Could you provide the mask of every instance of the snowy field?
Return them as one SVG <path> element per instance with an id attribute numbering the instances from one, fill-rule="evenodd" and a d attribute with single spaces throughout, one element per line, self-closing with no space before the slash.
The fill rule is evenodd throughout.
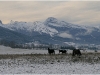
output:
<path id="1" fill-rule="evenodd" d="M 0 54 L 48 54 L 48 51 L 46 50 L 40 50 L 26 49 L 20 49 L 16 48 L 14 49 L 9 47 L 1 46 L 0 47 Z M 86 51 L 81 50 L 81 52 L 86 53 L 94 53 L 96 51 L 92 50 L 84 50 Z M 57 50 L 55 50 L 55 54 L 58 54 L 60 52 Z M 68 50 L 67 53 L 72 53 L 72 50 Z M 100 50 L 97 51 L 100 52 Z"/>
<path id="2" fill-rule="evenodd" d="M 96 54 L 94 51 L 88 50 L 84 52 L 85 51 L 80 51 L 82 52 L 82 56 L 80 58 L 76 56 L 77 57 L 72 57 L 71 53 L 72 53 L 71 49 L 70 51 L 69 49 L 67 54 L 59 54 L 59 53 L 57 50 L 55 55 L 49 55 L 47 50 L 38 50 L 28 49 L 30 50 L 26 49 L 13 49 L 9 47 L 0 46 L 0 74 L 100 74 L 100 54 L 99 50 Z"/>

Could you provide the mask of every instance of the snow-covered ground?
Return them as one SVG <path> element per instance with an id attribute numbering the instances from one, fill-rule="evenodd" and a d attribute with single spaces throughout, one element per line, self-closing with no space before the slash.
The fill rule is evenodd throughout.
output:
<path id="1" fill-rule="evenodd" d="M 98 62 L 99 63 L 94 62 L 93 64 L 91 60 L 92 58 L 91 56 L 87 58 L 87 55 L 86 57 L 83 55 L 84 58 L 71 58 L 73 57 L 69 54 L 73 51 L 69 50 L 68 49 L 69 57 L 66 53 L 65 55 L 59 54 L 59 53 L 56 49 L 56 55 L 48 55 L 48 54 L 47 50 L 41 50 L 25 49 L 13 49 L 9 47 L 1 46 L 0 47 L 0 74 L 100 74 L 100 63 Z M 96 55 L 93 55 L 93 59 L 96 59 L 96 61 L 99 61 L 100 58 L 98 54 L 95 58 L 94 56 Z M 88 49 L 86 53 L 90 52 L 94 53 L 94 51 L 89 50 Z M 23 54 L 21 55 L 14 55 L 16 56 L 12 55 L 9 56 L 9 54 Z M 31 55 L 24 55 L 26 54 L 33 54 Z M 86 58 L 86 60 L 82 60 L 85 58 Z M 74 62 L 77 61 L 80 60 L 79 62 Z M 86 62 L 87 61 L 89 62 Z"/>
<path id="2" fill-rule="evenodd" d="M 3 46 L 0 46 L 0 54 L 48 54 L 48 51 L 46 50 L 37 50 L 35 49 L 36 50 L 32 49 L 22 49 L 14 48 L 16 49 L 12 48 Z M 81 50 L 81 52 L 88 53 L 86 52 L 90 52 L 94 53 L 94 50 L 84 50 L 86 51 Z M 55 50 L 55 54 L 58 54 L 60 52 L 57 50 Z M 67 53 L 72 53 L 72 50 L 67 50 Z M 100 52 L 100 50 L 97 51 Z"/>
<path id="3" fill-rule="evenodd" d="M 21 59 L 23 60 L 19 63 L 14 64 L 16 63 L 13 64 L 12 62 L 14 61 L 12 60 L 8 60 L 5 62 L 10 62 L 6 64 L 1 66 L 0 67 L 0 74 L 100 74 L 100 64 L 92 64 L 86 63 L 88 64 L 78 63 L 71 63 L 73 64 L 67 63 L 56 63 L 52 64 L 50 63 L 46 64 L 42 64 L 30 63 L 28 61 Z M 10 63 L 12 64 L 8 64 Z"/>
<path id="4" fill-rule="evenodd" d="M 48 53 L 47 50 L 39 50 L 27 49 L 20 49 L 16 48 L 14 49 L 9 47 L 1 46 L 0 47 L 0 54 L 43 54 Z"/>

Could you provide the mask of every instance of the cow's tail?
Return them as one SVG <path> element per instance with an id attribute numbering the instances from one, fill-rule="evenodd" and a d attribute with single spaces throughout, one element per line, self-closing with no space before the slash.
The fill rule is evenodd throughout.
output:
<path id="1" fill-rule="evenodd" d="M 75 56 L 75 54 L 73 50 L 72 56 Z"/>

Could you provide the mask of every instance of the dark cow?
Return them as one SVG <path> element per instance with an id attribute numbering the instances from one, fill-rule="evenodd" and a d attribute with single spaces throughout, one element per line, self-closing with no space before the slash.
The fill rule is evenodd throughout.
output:
<path id="1" fill-rule="evenodd" d="M 52 49 L 48 48 L 48 53 L 51 54 L 55 54 L 55 53 L 54 49 Z"/>
<path id="2" fill-rule="evenodd" d="M 65 50 L 59 50 L 59 53 L 65 54 L 64 53 L 66 54 L 67 51 Z"/>
<path id="3" fill-rule="evenodd" d="M 80 49 L 74 49 L 72 55 L 73 56 L 78 55 L 76 56 L 81 56 L 82 55 Z"/>

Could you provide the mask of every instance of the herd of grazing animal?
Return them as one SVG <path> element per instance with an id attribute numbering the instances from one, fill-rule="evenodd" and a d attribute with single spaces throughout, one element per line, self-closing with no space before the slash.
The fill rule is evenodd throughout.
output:
<path id="1" fill-rule="evenodd" d="M 80 49 L 73 49 L 72 54 L 72 56 L 77 56 L 75 55 L 80 56 L 82 55 Z M 48 48 L 48 53 L 51 54 L 55 54 L 55 50 L 53 49 Z M 66 54 L 68 52 L 65 50 L 59 50 L 59 53 Z"/>

